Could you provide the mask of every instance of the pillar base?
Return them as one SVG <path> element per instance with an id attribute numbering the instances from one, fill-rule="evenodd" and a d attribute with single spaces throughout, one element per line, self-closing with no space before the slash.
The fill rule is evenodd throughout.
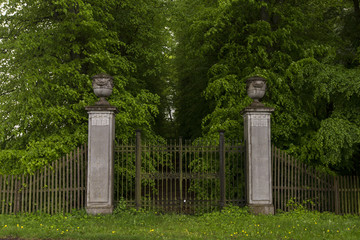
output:
<path id="1" fill-rule="evenodd" d="M 113 212 L 113 207 L 86 207 L 86 212 L 91 215 L 104 214 L 112 214 Z"/>
<path id="2" fill-rule="evenodd" d="M 249 204 L 248 206 L 250 210 L 251 213 L 257 215 L 261 214 L 266 215 L 274 215 L 275 211 L 274 205 L 270 204 L 271 205 L 265 205 Z"/>

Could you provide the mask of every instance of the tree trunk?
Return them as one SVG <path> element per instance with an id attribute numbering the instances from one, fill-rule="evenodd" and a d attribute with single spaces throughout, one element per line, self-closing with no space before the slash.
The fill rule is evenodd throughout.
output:
<path id="1" fill-rule="evenodd" d="M 269 15 L 268 11 L 266 7 L 262 7 L 261 10 L 261 20 L 269 22 L 270 21 L 269 16 Z M 261 0 L 261 1 L 269 4 L 269 1 L 267 0 Z"/>
<path id="2" fill-rule="evenodd" d="M 360 13 L 359 0 L 353 0 L 354 5 L 354 9 L 355 15 L 358 20 L 360 20 Z"/>

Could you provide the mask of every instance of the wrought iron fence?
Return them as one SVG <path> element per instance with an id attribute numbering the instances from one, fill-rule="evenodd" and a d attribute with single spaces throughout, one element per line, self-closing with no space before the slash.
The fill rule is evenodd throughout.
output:
<path id="1" fill-rule="evenodd" d="M 273 171 L 273 195 L 275 208 L 279 210 L 286 211 L 301 206 L 311 210 L 333 212 L 337 214 L 360 214 L 360 180 L 359 176 L 332 176 L 326 173 L 320 171 L 313 167 L 299 161 L 282 150 L 273 147 L 272 155 Z"/>
<path id="2" fill-rule="evenodd" d="M 0 175 L 0 213 L 7 214 L 21 212 L 34 212 L 39 211 L 52 214 L 57 213 L 67 213 L 72 211 L 72 209 L 79 209 L 85 207 L 86 195 L 86 180 L 87 158 L 87 146 L 83 145 L 65 156 L 40 169 L 33 174 L 19 175 Z"/>
<path id="3" fill-rule="evenodd" d="M 220 208 L 227 204 L 240 205 L 245 205 L 245 158 L 243 145 L 238 142 L 226 142 L 222 132 L 218 141 L 200 140 L 193 142 L 181 139 L 162 142 L 141 141 L 140 131 L 138 132 L 137 139 L 133 141 L 118 143 L 115 149 L 115 193 L 116 201 L 124 200 L 131 206 L 159 211 L 189 213 L 201 213 Z"/>
<path id="4" fill-rule="evenodd" d="M 140 141 L 138 135 L 138 140 L 117 143 L 115 150 L 115 164 L 114 168 L 115 186 L 115 202 L 125 201 L 128 206 L 139 207 L 161 211 L 169 211 L 185 213 L 201 213 L 221 208 L 224 204 L 245 205 L 245 149 L 241 142 L 227 141 L 221 136 L 218 141 L 200 140 L 193 142 L 180 139 L 164 142 Z M 21 212 L 33 212 L 40 211 L 48 213 L 64 213 L 85 207 L 86 194 L 87 147 L 83 145 L 62 158 L 55 161 L 31 175 L 0 175 L 0 214 L 7 214 Z M 272 155 L 273 173 L 273 192 L 275 209 L 286 211 L 290 210 L 298 204 L 313 210 L 334 212 L 338 214 L 360 214 L 360 178 L 356 176 L 330 176 L 300 162 L 283 151 L 273 147 Z M 223 172 L 219 166 L 223 166 Z"/>

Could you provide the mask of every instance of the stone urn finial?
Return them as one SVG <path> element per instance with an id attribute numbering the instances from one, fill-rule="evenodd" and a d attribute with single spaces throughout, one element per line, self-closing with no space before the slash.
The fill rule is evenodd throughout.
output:
<path id="1" fill-rule="evenodd" d="M 266 79 L 263 78 L 258 76 L 253 76 L 255 77 L 251 77 L 246 80 L 247 86 L 247 93 L 249 97 L 253 99 L 253 103 L 250 105 L 255 106 L 265 106 L 259 101 L 264 97 L 266 90 Z"/>
<path id="2" fill-rule="evenodd" d="M 107 74 L 103 73 L 102 73 L 92 77 L 93 81 L 92 84 L 95 95 L 101 99 L 99 101 L 94 104 L 99 105 L 110 105 L 108 101 L 105 99 L 111 95 L 114 84 L 113 83 L 113 77 Z"/>

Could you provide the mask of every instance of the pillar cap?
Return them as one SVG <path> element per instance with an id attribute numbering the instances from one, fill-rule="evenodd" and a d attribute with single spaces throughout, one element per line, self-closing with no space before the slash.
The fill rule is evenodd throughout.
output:
<path id="1" fill-rule="evenodd" d="M 88 111 L 114 111 L 112 112 L 118 113 L 118 109 L 114 106 L 108 105 L 95 105 L 93 106 L 89 106 L 85 107 L 85 110 Z"/>
<path id="2" fill-rule="evenodd" d="M 250 105 L 250 106 L 245 108 L 243 111 L 243 113 L 252 112 L 266 112 L 270 113 L 275 111 L 275 108 L 267 107 L 264 106 L 260 107 L 254 107 Z"/>

